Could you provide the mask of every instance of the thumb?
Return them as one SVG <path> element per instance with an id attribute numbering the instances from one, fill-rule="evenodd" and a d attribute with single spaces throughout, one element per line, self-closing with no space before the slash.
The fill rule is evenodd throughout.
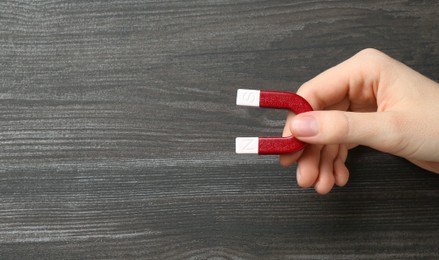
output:
<path id="1" fill-rule="evenodd" d="M 337 111 L 313 111 L 295 115 L 289 125 L 292 135 L 305 142 L 313 144 L 357 144 L 364 145 L 386 152 L 391 152 L 397 146 L 401 139 L 401 133 L 396 126 L 395 122 L 395 118 L 392 112 L 380 112 L 364 113 Z"/>

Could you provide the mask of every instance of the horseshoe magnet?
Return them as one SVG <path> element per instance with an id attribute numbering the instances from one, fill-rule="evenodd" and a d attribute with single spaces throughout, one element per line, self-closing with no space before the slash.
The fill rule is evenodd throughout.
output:
<path id="1" fill-rule="evenodd" d="M 310 104 L 303 98 L 295 93 L 266 90 L 258 90 L 238 89 L 237 94 L 236 104 L 242 106 L 251 106 L 264 108 L 287 109 L 297 114 L 313 110 Z M 306 144 L 293 136 L 286 137 L 236 137 L 236 154 L 257 154 L 261 155 L 282 154 L 291 153 L 303 149 Z"/>

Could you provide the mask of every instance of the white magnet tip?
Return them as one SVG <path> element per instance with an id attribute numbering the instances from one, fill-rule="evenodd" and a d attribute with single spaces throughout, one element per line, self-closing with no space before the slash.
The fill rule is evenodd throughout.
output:
<path id="1" fill-rule="evenodd" d="M 259 141 L 258 137 L 237 137 L 235 142 L 236 146 L 236 153 L 239 154 L 258 154 Z"/>
<path id="2" fill-rule="evenodd" d="M 236 103 L 237 105 L 248 106 L 252 106 L 259 107 L 260 99 L 260 90 L 239 89 L 238 89 L 237 94 Z"/>

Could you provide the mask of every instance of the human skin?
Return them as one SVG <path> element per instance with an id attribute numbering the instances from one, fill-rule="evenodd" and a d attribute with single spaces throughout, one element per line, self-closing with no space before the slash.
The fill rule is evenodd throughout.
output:
<path id="1" fill-rule="evenodd" d="M 314 111 L 295 115 L 289 112 L 282 136 L 292 135 L 309 144 L 302 151 L 280 156 L 280 165 L 289 166 L 297 162 L 297 181 L 299 186 L 306 188 L 313 186 L 318 193 L 327 194 L 334 185 L 343 186 L 348 182 L 349 172 L 345 164 L 349 149 L 361 144 L 387 153 L 405 158 L 420 167 L 439 174 L 439 84 L 415 71 L 398 61 L 375 49 L 365 49 L 338 65 L 329 69 L 302 85 L 297 92 L 310 103 Z"/>

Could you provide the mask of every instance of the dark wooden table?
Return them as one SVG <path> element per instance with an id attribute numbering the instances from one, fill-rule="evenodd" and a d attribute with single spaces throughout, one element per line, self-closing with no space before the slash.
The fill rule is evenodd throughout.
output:
<path id="1" fill-rule="evenodd" d="M 235 96 L 237 88 L 272 89 L 294 91 L 305 81 L 367 47 L 378 48 L 435 80 L 439 80 L 439 5 L 438 1 L 151 1 L 89 1 L 24 1 L 4 1 L 0 3 L 0 259 L 63 259 L 139 258 L 152 259 L 363 259 L 439 258 L 439 176 L 423 171 L 402 159 L 364 148 L 353 150 L 348 159 L 351 178 L 346 188 L 336 188 L 327 196 L 318 195 L 312 190 L 301 190 L 295 183 L 294 168 L 281 168 L 276 157 L 238 156 L 234 154 L 234 136 L 279 135 L 284 123 L 284 112 L 235 107 Z"/>

